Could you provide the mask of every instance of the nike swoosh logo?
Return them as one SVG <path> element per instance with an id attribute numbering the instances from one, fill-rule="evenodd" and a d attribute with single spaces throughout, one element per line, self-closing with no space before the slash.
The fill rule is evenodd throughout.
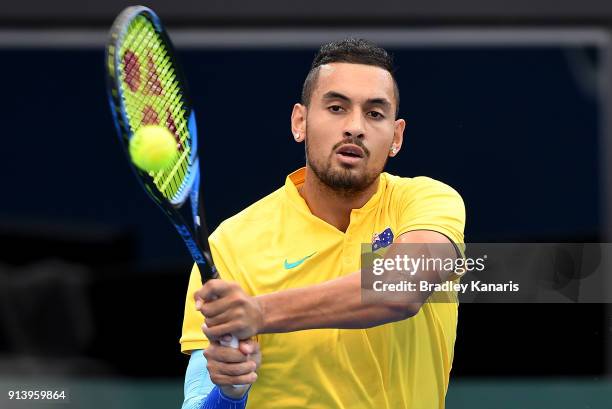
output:
<path id="1" fill-rule="evenodd" d="M 313 255 L 317 253 L 315 252 L 297 261 L 293 262 L 288 262 L 287 258 L 286 260 L 285 258 L 284 264 L 284 268 L 287 269 L 291 269 L 296 267 L 302 264 L 304 261 L 313 256 Z"/>

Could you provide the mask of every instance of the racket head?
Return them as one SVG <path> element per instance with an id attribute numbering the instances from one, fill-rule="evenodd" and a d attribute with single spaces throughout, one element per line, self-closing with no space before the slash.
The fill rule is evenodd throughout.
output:
<path id="1" fill-rule="evenodd" d="M 173 45 L 159 17 L 149 8 L 142 6 L 133 6 L 125 9 L 115 20 L 111 29 L 106 51 L 107 86 L 110 104 L 119 137 L 133 169 L 149 196 L 166 211 L 169 203 L 173 208 L 180 208 L 197 186 L 199 178 L 199 168 L 195 114 L 188 94 L 186 80 L 176 57 Z M 129 144 L 136 131 L 146 125 L 158 125 L 166 127 L 175 137 L 179 153 L 173 163 L 165 169 L 154 172 L 146 172 L 135 166 L 129 154 Z"/>
<path id="2" fill-rule="evenodd" d="M 171 220 L 198 265 L 203 281 L 218 277 L 212 260 L 203 221 L 198 215 L 203 209 L 198 199 L 200 186 L 196 120 L 183 72 L 175 55 L 174 47 L 159 17 L 149 8 L 142 6 L 131 6 L 122 11 L 113 23 L 107 45 L 105 58 L 108 98 L 119 138 L 133 170 L 146 192 Z M 155 172 L 146 172 L 134 165 L 129 152 L 129 142 L 142 126 L 154 124 L 166 127 L 175 137 L 179 153 L 173 163 L 165 169 Z M 178 210 L 190 198 L 195 231 L 186 223 Z"/>

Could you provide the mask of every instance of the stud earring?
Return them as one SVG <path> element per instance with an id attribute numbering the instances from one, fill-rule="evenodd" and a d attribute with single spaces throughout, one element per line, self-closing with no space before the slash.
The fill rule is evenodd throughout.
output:
<path id="1" fill-rule="evenodd" d="M 398 149 L 396 146 L 391 146 L 393 147 L 389 150 L 394 154 L 396 154 Z"/>

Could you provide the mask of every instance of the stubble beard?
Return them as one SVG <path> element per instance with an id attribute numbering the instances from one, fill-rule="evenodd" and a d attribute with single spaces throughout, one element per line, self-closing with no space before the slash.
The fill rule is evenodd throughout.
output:
<path id="1" fill-rule="evenodd" d="M 316 176 L 322 183 L 341 196 L 348 197 L 353 196 L 364 191 L 368 188 L 375 182 L 386 165 L 386 161 L 381 169 L 368 172 L 367 169 L 363 172 L 356 172 L 352 168 L 341 166 L 332 167 L 332 160 L 336 146 L 332 150 L 326 160 L 320 161 L 313 160 L 307 139 L 305 143 L 306 159 L 306 163 Z M 361 147 L 367 153 L 365 161 L 369 158 L 369 153 L 360 141 L 344 141 L 338 145 L 349 143 L 353 143 Z"/>

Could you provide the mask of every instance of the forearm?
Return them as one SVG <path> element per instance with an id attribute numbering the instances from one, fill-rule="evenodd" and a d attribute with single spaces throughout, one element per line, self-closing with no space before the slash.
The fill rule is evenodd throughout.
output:
<path id="1" fill-rule="evenodd" d="M 264 323 L 260 333 L 277 333 L 322 328 L 343 328 L 348 329 L 367 328 L 407 318 L 418 312 L 419 305 L 407 299 L 405 303 L 384 303 L 366 304 L 361 302 L 361 274 L 357 272 L 337 279 L 304 288 L 294 289 L 264 295 L 257 297 L 263 309 Z"/>
<path id="2" fill-rule="evenodd" d="M 268 294 L 257 297 L 263 311 L 263 324 L 260 333 L 277 333 L 322 328 L 343 328 L 348 329 L 367 328 L 408 318 L 418 313 L 421 306 L 431 294 L 430 290 L 421 291 L 418 285 L 415 290 L 396 295 L 392 294 L 379 296 L 378 301 L 366 303 L 362 302 L 361 272 L 357 272 L 346 276 L 316 285 Z M 426 255 L 431 258 L 452 259 L 457 257 L 454 246 L 446 237 L 434 232 L 415 231 L 406 233 L 398 238 L 397 243 L 389 248 L 386 257 L 392 258 L 398 255 L 407 255 L 416 258 Z M 391 275 L 390 280 L 400 280 L 405 279 L 415 284 L 420 282 L 437 283 L 447 280 L 450 273 L 434 270 L 420 269 L 407 276 L 399 271 Z"/>
<path id="3" fill-rule="evenodd" d="M 368 269 L 364 270 L 363 294 L 368 296 L 366 302 L 362 302 L 362 277 L 360 271 L 330 281 L 302 288 L 286 290 L 254 297 L 245 294 L 238 284 L 224 282 L 220 280 L 209 280 L 195 295 L 196 307 L 206 318 L 207 327 L 202 329 L 209 339 L 219 339 L 226 334 L 231 334 L 240 339 L 247 339 L 259 333 L 276 333 L 325 328 L 335 328 L 354 329 L 371 327 L 408 318 L 416 314 L 433 290 L 433 286 L 422 287 L 416 283 L 435 284 L 448 279 L 453 270 L 446 271 L 435 263 L 431 265 L 419 262 L 408 270 L 398 265 L 385 268 L 385 285 L 410 283 L 408 291 L 380 290 L 371 286 L 369 281 L 373 278 Z M 424 260 L 434 257 L 454 261 L 457 257 L 454 245 L 444 236 L 435 232 L 414 231 L 401 235 L 395 244 L 390 247 L 385 255 L 384 265 L 400 256 L 416 260 Z M 376 278 L 375 283 L 380 283 L 383 278 Z M 402 244 L 413 244 L 407 248 Z"/>

